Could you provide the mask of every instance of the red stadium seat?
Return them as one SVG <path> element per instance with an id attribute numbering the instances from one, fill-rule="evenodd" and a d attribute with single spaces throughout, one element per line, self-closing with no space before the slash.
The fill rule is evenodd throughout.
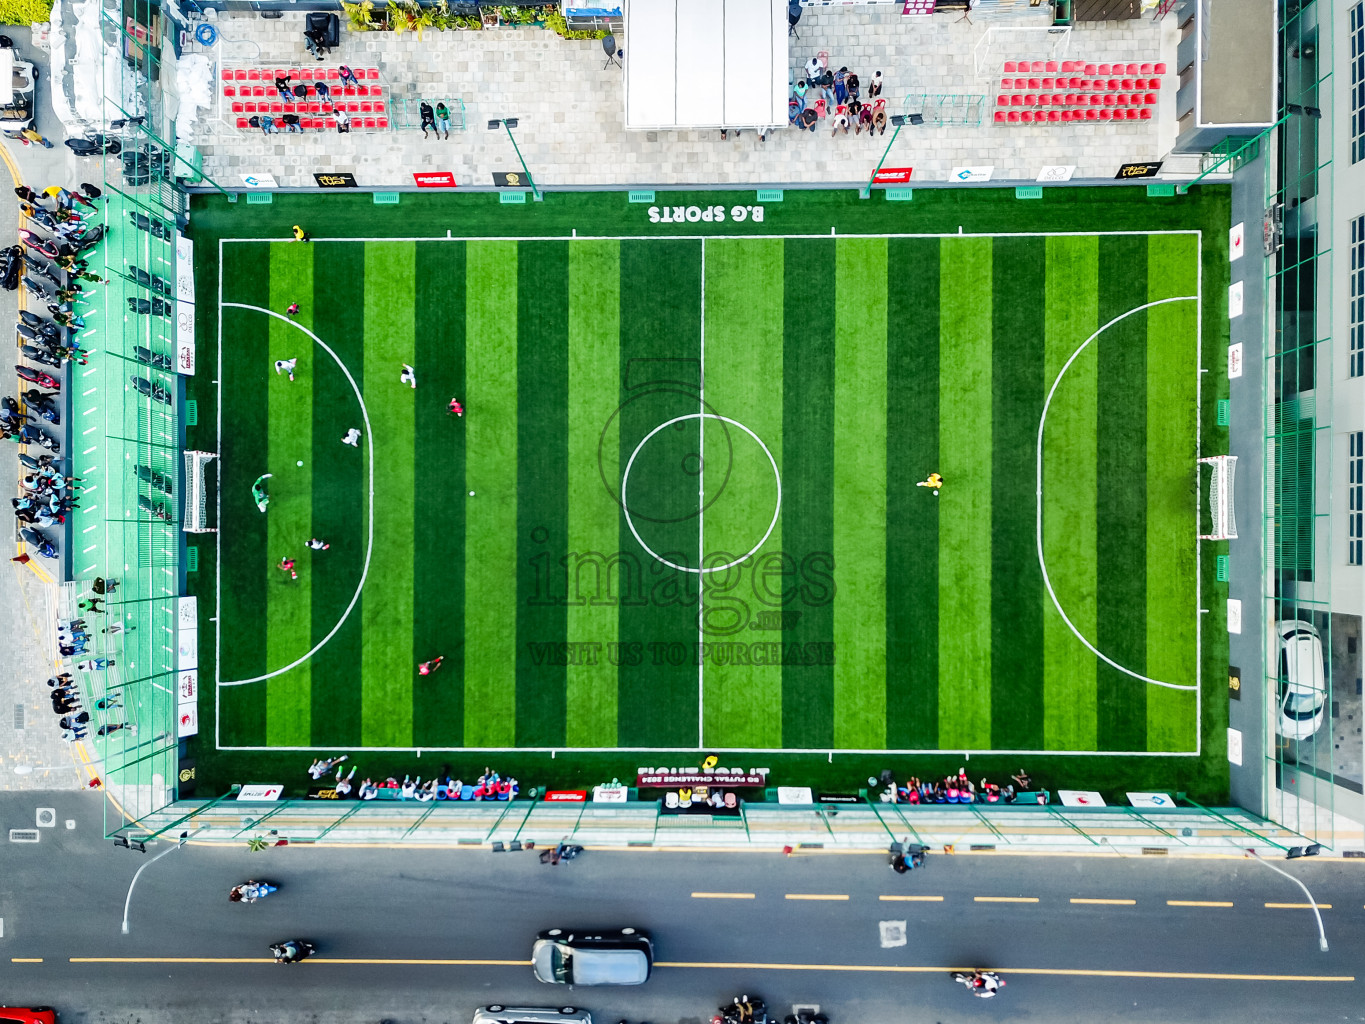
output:
<path id="1" fill-rule="evenodd" d="M 1135 88 L 1133 79 L 1126 79 L 1121 80 L 1120 88 L 1127 91 L 1131 91 Z"/>
<path id="2" fill-rule="evenodd" d="M 1159 78 L 1150 78 L 1148 81 L 1147 88 L 1153 91 L 1159 91 L 1161 84 Z"/>
<path id="3" fill-rule="evenodd" d="M 232 113 L 236 114 L 245 113 L 245 108 L 243 102 L 233 102 L 231 105 L 231 109 Z"/>
<path id="4" fill-rule="evenodd" d="M 339 69 L 333 68 L 327 70 L 327 79 L 329 82 L 334 81 L 339 81 Z"/>
<path id="5" fill-rule="evenodd" d="M 386 112 L 386 104 L 382 101 L 375 101 L 374 108 L 376 114 L 382 114 Z"/>
<path id="6" fill-rule="evenodd" d="M 266 94 L 266 89 L 262 86 L 253 86 L 252 89 L 252 96 L 259 98 L 263 98 Z"/>
<path id="7" fill-rule="evenodd" d="M 236 127 L 239 129 L 246 129 L 250 127 L 248 119 L 244 117 L 236 119 Z"/>
<path id="8" fill-rule="evenodd" d="M 230 98 L 236 96 L 236 90 L 235 86 L 223 86 L 223 96 Z"/>
<path id="9" fill-rule="evenodd" d="M 261 74 L 259 70 L 255 69 L 251 69 L 247 71 L 247 79 L 254 82 L 261 80 Z"/>
<path id="10" fill-rule="evenodd" d="M 1024 105 L 1027 107 L 1032 107 L 1037 105 L 1037 96 L 1034 94 L 1026 94 L 1024 97 Z"/>
<path id="11" fill-rule="evenodd" d="M 1084 73 L 1088 76 L 1092 77 L 1098 75 L 1098 65 L 1090 63 L 1084 64 Z"/>
<path id="12" fill-rule="evenodd" d="M 1023 94 L 1015 93 L 1009 97 L 1010 101 L 1010 105 L 1015 107 L 1023 105 L 1024 101 Z"/>
<path id="13" fill-rule="evenodd" d="M 378 68 L 371 68 L 365 69 L 365 74 L 368 80 L 373 81 L 378 81 L 379 77 Z M 359 72 L 356 77 L 360 77 Z"/>
<path id="14" fill-rule="evenodd" d="M 1144 107 L 1139 111 L 1140 119 L 1143 120 L 1152 120 L 1152 110 L 1148 107 Z"/>
<path id="15" fill-rule="evenodd" d="M 1154 66 L 1154 73 L 1159 76 L 1166 74 L 1166 69 L 1167 67 L 1165 63 L 1156 63 Z"/>
<path id="16" fill-rule="evenodd" d="M 1028 89 L 1036 91 L 1043 87 L 1039 78 L 1029 78 L 1027 85 Z"/>
<path id="17" fill-rule="evenodd" d="M 387 130 L 389 127 L 388 118 L 382 117 L 377 119 L 377 128 Z"/>
<path id="18" fill-rule="evenodd" d="M 1049 74 L 1053 74 L 1057 72 L 1059 68 L 1058 62 L 1050 60 L 1045 62 L 1044 71 Z"/>
<path id="19" fill-rule="evenodd" d="M 1107 108 L 1100 108 L 1098 112 L 1099 120 L 1102 121 L 1111 121 L 1113 118 L 1113 111 L 1106 107 Z"/>
<path id="20" fill-rule="evenodd" d="M 1020 112 L 1010 111 L 1008 114 L 1008 123 L 1015 124 L 1020 122 Z"/>
<path id="21" fill-rule="evenodd" d="M 1158 99 L 1157 95 L 1153 93 L 1147 93 L 1142 98 L 1144 104 L 1149 106 L 1157 104 Z"/>
<path id="22" fill-rule="evenodd" d="M 1033 123 L 1035 119 L 1035 115 L 1032 111 L 1025 109 L 1020 112 L 1020 118 L 1022 123 Z"/>
<path id="23" fill-rule="evenodd" d="M 1138 73 L 1144 75 L 1151 75 L 1153 68 L 1153 63 L 1142 63 Z"/>
<path id="24" fill-rule="evenodd" d="M 1054 123 L 1059 122 L 1062 120 L 1060 112 L 1055 110 L 1051 110 L 1046 113 L 1046 118 L 1049 123 Z"/>
<path id="25" fill-rule="evenodd" d="M 1002 110 L 997 110 L 994 115 L 994 119 L 995 123 L 1000 124 L 1007 122 L 1007 113 Z"/>
<path id="26" fill-rule="evenodd" d="M 1088 109 L 1084 111 L 1084 121 L 1091 122 L 1098 120 L 1098 112 L 1093 109 Z"/>
<path id="27" fill-rule="evenodd" d="M 1093 107 L 1102 105 L 1104 101 L 1104 97 L 1098 93 L 1091 93 L 1088 98 L 1089 105 Z"/>
<path id="28" fill-rule="evenodd" d="M 1112 107 L 1117 105 L 1117 97 L 1113 94 L 1106 94 L 1102 96 L 1103 106 L 1106 108 Z"/>
<path id="29" fill-rule="evenodd" d="M 1140 73 L 1140 65 L 1135 63 L 1130 63 L 1125 65 L 1125 69 L 1124 73 L 1128 76 L 1134 76 Z"/>
<path id="30" fill-rule="evenodd" d="M 271 114 L 283 114 L 283 105 L 279 102 L 274 102 L 269 105 Z"/>
<path id="31" fill-rule="evenodd" d="M 1112 65 L 1108 64 L 1100 64 L 1098 67 L 1098 75 L 1108 77 L 1112 72 Z"/>
<path id="32" fill-rule="evenodd" d="M 363 114 L 370 114 L 374 112 L 372 103 L 367 102 L 360 103 L 360 112 Z"/>
<path id="33" fill-rule="evenodd" d="M 1004 64 L 1004 73 L 1010 75 L 1015 74 L 1018 66 L 1016 61 L 1006 61 Z"/>
<path id="34" fill-rule="evenodd" d="M 365 118 L 363 122 L 364 127 L 368 129 L 373 129 L 377 127 L 376 120 L 373 118 Z"/>
<path id="35" fill-rule="evenodd" d="M 1041 89 L 1050 91 L 1057 87 L 1057 82 L 1052 78 L 1043 78 L 1041 81 Z"/>
<path id="36" fill-rule="evenodd" d="M 1114 97 L 1115 106 L 1126 107 L 1128 104 L 1128 95 L 1120 93 Z"/>

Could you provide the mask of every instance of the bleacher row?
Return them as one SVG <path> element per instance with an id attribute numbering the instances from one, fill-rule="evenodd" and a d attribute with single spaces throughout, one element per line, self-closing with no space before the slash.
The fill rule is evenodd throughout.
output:
<path id="1" fill-rule="evenodd" d="M 1154 117 L 1163 75 L 1167 72 L 1165 63 L 1099 63 L 1054 61 L 1005 61 L 993 119 L 996 124 L 1139 121 L 1150 121 Z"/>
<path id="2" fill-rule="evenodd" d="M 285 114 L 297 115 L 302 130 L 336 130 L 337 120 L 331 115 L 337 110 L 344 110 L 350 118 L 352 130 L 386 130 L 390 127 L 385 86 L 380 82 L 378 67 L 356 67 L 351 69 L 360 85 L 341 85 L 339 66 L 303 68 L 224 68 L 221 72 L 222 99 L 239 130 L 251 130 L 251 115 L 270 115 L 278 121 Z M 292 86 L 306 86 L 308 95 L 291 102 L 285 100 L 274 86 L 274 79 L 289 77 Z M 316 83 L 326 84 L 329 95 L 327 100 L 317 100 Z"/>

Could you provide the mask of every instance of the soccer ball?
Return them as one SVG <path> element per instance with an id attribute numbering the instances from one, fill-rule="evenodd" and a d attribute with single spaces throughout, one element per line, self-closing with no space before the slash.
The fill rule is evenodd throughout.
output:
<path id="1" fill-rule="evenodd" d="M 474 495 L 475 497 L 475 491 L 471 490 L 470 492 L 469 490 L 469 496 L 473 497 Z"/>

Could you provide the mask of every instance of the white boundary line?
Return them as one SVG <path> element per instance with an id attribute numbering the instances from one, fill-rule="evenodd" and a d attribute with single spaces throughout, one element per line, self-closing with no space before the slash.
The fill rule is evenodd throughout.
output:
<path id="1" fill-rule="evenodd" d="M 215 685 L 214 689 L 215 707 L 214 735 L 216 748 L 222 749 L 221 736 L 221 671 L 222 615 L 221 585 L 222 581 L 222 547 L 223 523 L 221 506 L 222 480 L 219 472 L 219 485 L 216 489 L 215 500 L 217 529 L 215 533 L 215 656 L 214 665 Z M 222 445 L 223 399 L 223 310 L 224 242 L 220 239 L 218 249 L 217 338 L 217 418 L 216 449 L 221 461 Z"/>
<path id="2" fill-rule="evenodd" d="M 1085 638 L 1068 617 L 1054 591 L 1046 567 L 1043 546 L 1043 437 L 1046 418 L 1053 397 L 1072 364 L 1089 345 L 1108 329 L 1128 317 L 1155 307 L 1174 302 L 1198 301 L 1198 295 L 1175 297 L 1152 301 L 1133 308 L 1113 318 L 1088 337 L 1072 354 L 1060 370 L 1047 396 L 1041 413 L 1036 446 L 1036 541 L 1038 560 L 1044 584 L 1052 603 L 1067 626 L 1080 642 L 1097 657 L 1118 671 L 1151 685 L 1177 690 L 1198 692 L 1199 684 L 1187 685 L 1160 681 L 1143 675 L 1121 665 L 1100 651 Z"/>
<path id="3" fill-rule="evenodd" d="M 705 485 L 706 468 L 704 444 L 706 405 L 705 401 L 706 371 L 705 357 L 706 275 L 706 239 L 702 238 L 700 246 L 700 283 L 699 360 L 700 367 L 698 421 L 699 436 L 698 531 L 698 594 L 697 623 L 698 643 L 704 642 L 704 603 L 705 577 L 703 560 L 705 551 L 704 537 Z M 704 666 L 699 658 L 697 707 L 698 721 L 697 745 L 700 750 L 704 745 Z M 627 510 L 625 495 L 625 476 L 622 478 L 622 510 L 634 535 L 635 531 Z"/>
<path id="4" fill-rule="evenodd" d="M 359 403 L 365 427 L 369 460 L 369 500 L 366 550 L 360 578 L 355 591 L 345 611 L 326 636 L 304 655 L 287 665 L 262 675 L 246 679 L 218 682 L 218 688 L 243 685 L 263 681 L 288 672 L 307 661 L 331 640 L 347 620 L 358 601 L 366 581 L 372 555 L 374 534 L 374 467 L 373 434 L 363 396 L 348 368 L 335 352 L 313 332 L 283 314 L 251 304 L 220 301 L 220 318 L 222 308 L 228 307 L 244 309 L 266 314 L 294 327 L 307 335 L 333 358 L 351 385 Z"/>
<path id="5" fill-rule="evenodd" d="M 715 751 L 727 753 L 819 753 L 849 755 L 877 754 L 882 755 L 930 755 L 950 753 L 968 755 L 1004 755 L 1068 757 L 1200 757 L 1202 745 L 1202 694 L 1196 685 L 1196 748 L 1192 751 L 1082 751 L 1035 749 L 976 749 L 948 750 L 944 748 L 824 748 L 718 747 Z M 578 235 L 575 228 L 571 236 L 555 235 L 527 236 L 414 236 L 410 238 L 392 238 L 391 241 L 474 241 L 497 240 L 530 241 L 663 239 L 667 240 L 698 239 L 702 241 L 703 254 L 706 239 L 823 238 L 828 236 L 816 234 L 672 235 Z M 1151 231 L 1095 231 L 981 232 L 965 233 L 969 237 L 1068 237 L 1192 235 L 1196 238 L 1199 254 L 1196 270 L 1198 320 L 1196 333 L 1198 360 L 1202 361 L 1202 233 L 1199 228 Z M 528 752 L 628 752 L 633 751 L 688 752 L 701 747 L 686 747 L 518 747 L 513 749 Z M 252 746 L 223 746 L 219 740 L 221 713 L 215 715 L 215 738 L 217 749 L 235 751 L 290 751 L 303 752 L 330 749 L 326 747 L 262 745 Z M 222 413 L 221 390 L 221 348 L 223 247 L 228 242 L 258 243 L 261 238 L 230 238 L 219 240 L 219 421 L 220 441 Z M 506 747 L 365 747 L 376 752 L 507 751 Z M 888 238 L 936 238 L 963 237 L 962 233 L 936 232 L 932 233 L 878 233 L 852 236 Z M 1196 647 L 1198 659 L 1202 659 L 1202 618 L 1196 627 Z M 371 238 L 327 238 L 326 241 L 367 242 Z M 221 524 L 220 520 L 218 574 L 221 595 Z M 1196 417 L 1196 434 L 1200 438 L 1202 408 L 1201 404 Z M 1199 563 L 1196 559 L 1196 594 L 1201 594 L 1198 573 Z M 371 538 L 373 526 L 373 486 L 371 482 Z M 1202 660 L 1196 666 L 1197 677 L 1202 681 Z M 702 359 L 704 394 L 704 345 Z M 699 666 L 699 694 L 702 673 Z M 701 606 L 701 593 L 699 589 L 699 613 Z M 371 459 L 371 481 L 373 477 L 373 463 Z M 221 623 L 217 634 L 221 641 Z M 704 293 L 704 262 L 702 288 Z M 704 335 L 704 305 L 702 329 Z M 1202 404 L 1202 389 L 1198 401 Z M 218 501 L 221 507 L 221 487 Z"/>
<path id="6" fill-rule="evenodd" d="M 1202 752 L 1202 637 L 1203 623 L 1202 600 L 1202 544 L 1198 535 L 1200 510 L 1202 499 L 1198 469 L 1202 443 L 1202 272 L 1202 231 L 1196 234 L 1196 392 L 1196 443 L 1193 455 L 1195 468 L 1196 495 L 1194 529 L 1196 602 L 1195 613 L 1196 664 L 1196 692 L 1195 750 L 1197 754 Z"/>

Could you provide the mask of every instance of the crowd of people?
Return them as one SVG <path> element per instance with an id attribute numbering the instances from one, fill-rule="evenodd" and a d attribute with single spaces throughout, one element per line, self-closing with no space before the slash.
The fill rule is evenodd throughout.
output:
<path id="1" fill-rule="evenodd" d="M 822 51 L 807 62 L 789 97 L 788 118 L 791 126 L 814 133 L 822 121 L 831 125 L 831 135 L 854 133 L 884 134 L 888 121 L 886 101 L 881 95 L 883 86 L 882 72 L 878 69 L 867 84 L 865 96 L 860 76 L 845 66 L 831 71 L 827 52 Z"/>
<path id="2" fill-rule="evenodd" d="M 1043 795 L 1032 793 L 1033 780 L 1022 767 L 1005 786 L 990 782 L 985 776 L 976 785 L 969 779 L 964 766 L 957 775 L 950 775 L 939 781 L 923 781 L 913 776 L 902 786 L 891 781 L 880 795 L 883 802 L 918 804 L 951 804 L 1032 802 Z"/>
<path id="3" fill-rule="evenodd" d="M 63 672 L 48 679 L 53 713 L 57 716 L 62 739 L 68 742 L 86 739 L 92 726 L 97 736 L 105 736 L 125 730 L 135 734 L 136 726 L 125 721 L 115 721 L 113 713 L 123 711 L 121 695 L 117 693 L 106 693 L 93 702 L 94 711 L 105 713 L 105 721 L 97 724 L 83 704 L 80 690 L 70 673 Z M 60 626 L 70 634 L 80 636 L 84 631 L 84 622 L 66 620 Z"/>
<path id="4" fill-rule="evenodd" d="M 382 793 L 387 793 L 389 799 L 429 802 L 437 800 L 512 800 L 518 795 L 520 787 L 517 778 L 505 778 L 487 766 L 475 783 L 466 783 L 452 776 L 448 765 L 442 767 L 436 776 L 426 780 L 406 774 L 400 782 L 395 775 L 378 781 L 368 776 L 356 784 L 354 780 L 357 770 L 353 764 L 347 769 L 348 754 L 335 757 L 317 759 L 309 766 L 308 773 L 313 780 L 320 782 L 335 769 L 335 776 L 331 788 L 339 798 L 378 799 Z"/>

